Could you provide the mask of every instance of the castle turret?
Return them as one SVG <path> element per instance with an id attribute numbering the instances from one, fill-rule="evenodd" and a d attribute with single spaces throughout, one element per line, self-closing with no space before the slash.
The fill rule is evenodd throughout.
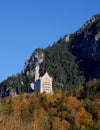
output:
<path id="1" fill-rule="evenodd" d="M 35 71 L 35 83 L 39 78 L 39 64 L 36 64 Z"/>

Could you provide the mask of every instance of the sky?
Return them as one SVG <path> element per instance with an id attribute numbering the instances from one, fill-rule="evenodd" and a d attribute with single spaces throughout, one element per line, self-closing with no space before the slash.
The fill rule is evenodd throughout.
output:
<path id="1" fill-rule="evenodd" d="M 36 48 L 45 48 L 57 41 L 62 37 L 66 35 L 67 34 L 73 33 L 79 29 L 82 25 L 94 15 L 100 13 L 100 0 L 0 0 L 0 82 L 7 79 L 8 76 L 16 75 L 16 74 L 21 72 L 22 71 L 24 67 L 24 63 L 27 58 L 29 58 Z"/>

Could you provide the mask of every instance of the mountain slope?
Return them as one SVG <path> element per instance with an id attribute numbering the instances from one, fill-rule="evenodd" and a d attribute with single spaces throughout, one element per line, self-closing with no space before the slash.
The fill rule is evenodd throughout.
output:
<path id="1" fill-rule="evenodd" d="M 87 21 L 81 29 L 72 35 L 72 39 L 70 47 L 72 52 L 73 52 L 74 55 L 78 57 L 78 61 L 80 59 L 82 61 L 80 65 L 80 69 L 81 67 L 84 71 L 86 79 L 100 78 L 100 15 L 96 15 L 94 16 L 88 21 Z"/>
<path id="2" fill-rule="evenodd" d="M 33 53 L 31 57 L 25 61 L 25 65 L 23 70 L 20 75 L 19 73 L 17 76 L 8 78 L 8 80 L 2 82 L 1 85 L 2 86 L 17 88 L 19 92 L 27 92 L 29 91 L 29 87 L 31 82 L 34 82 L 34 74 L 35 64 L 38 59 L 40 66 L 40 75 L 41 75 L 47 71 L 53 78 L 53 85 L 54 89 L 58 88 L 67 89 L 74 86 L 79 86 L 83 84 L 84 82 L 94 78 L 100 78 L 100 14 L 93 16 L 90 20 L 85 23 L 82 28 L 81 28 L 73 34 L 67 35 L 66 35 L 51 46 L 50 46 L 45 49 L 36 49 Z"/>
<path id="3" fill-rule="evenodd" d="M 86 81 L 87 80 L 95 78 L 100 78 L 100 15 L 94 15 L 91 19 L 84 24 L 82 28 L 81 28 L 73 34 L 67 35 L 66 35 L 61 39 L 52 45 L 45 49 L 38 49 L 33 53 L 32 57 L 34 57 L 35 52 L 40 52 L 44 54 L 44 60 L 42 64 L 41 63 L 41 68 L 40 72 L 47 71 L 53 76 L 54 80 L 54 84 L 55 84 L 58 86 L 68 87 L 69 86 L 76 86 L 82 84 L 84 81 L 84 77 Z M 31 63 L 33 62 L 29 62 L 28 66 Z M 30 58 L 30 61 L 32 61 L 32 58 Z"/>

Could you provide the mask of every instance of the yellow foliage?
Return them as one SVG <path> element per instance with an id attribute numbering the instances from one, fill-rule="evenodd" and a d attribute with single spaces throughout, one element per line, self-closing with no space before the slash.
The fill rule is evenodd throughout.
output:
<path id="1" fill-rule="evenodd" d="M 50 125 L 49 127 L 49 119 L 48 115 L 44 109 L 43 108 L 39 108 L 41 109 L 35 110 L 33 114 L 34 114 L 33 117 L 34 117 L 33 122 L 34 120 L 34 129 L 39 130 L 45 130 L 49 129 Z"/>
<path id="2" fill-rule="evenodd" d="M 2 107 L 2 108 L 6 108 L 6 115 L 3 115 L 1 119 L 0 120 L 0 130 L 34 130 L 32 129 L 41 130 L 52 130 L 50 129 L 59 130 L 69 130 L 71 125 L 74 125 L 75 122 L 77 126 L 81 128 L 81 130 L 85 130 L 86 126 L 88 125 L 92 127 L 94 124 L 92 115 L 88 112 L 87 113 L 88 109 L 85 109 L 84 106 L 83 100 L 80 100 L 75 97 L 63 95 L 60 95 L 58 92 L 56 95 L 52 95 L 36 94 L 23 94 L 19 96 L 12 98 L 5 98 L 5 101 Z M 97 124 L 96 124 L 99 128 L 100 122 L 100 99 L 96 99 L 93 101 L 90 100 L 92 99 L 89 99 L 92 103 L 94 107 L 93 108 L 93 109 L 96 113 Z M 12 125 L 11 127 L 10 129 L 10 125 Z"/>
<path id="3" fill-rule="evenodd" d="M 79 127 L 83 125 L 88 125 L 93 126 L 93 124 L 92 115 L 89 113 L 82 107 L 82 109 L 81 107 L 77 113 L 76 112 L 76 117 L 75 118 L 77 126 Z"/>
<path id="4" fill-rule="evenodd" d="M 82 107 L 82 103 L 75 97 L 69 96 L 67 97 L 66 98 L 65 96 L 64 101 L 67 105 L 69 109 L 78 109 L 81 105 Z"/>
<path id="5" fill-rule="evenodd" d="M 53 129 L 56 130 L 68 130 L 70 127 L 69 121 L 68 123 L 66 120 L 60 120 L 60 118 L 56 117 L 54 118 L 52 124 L 53 122 Z"/>

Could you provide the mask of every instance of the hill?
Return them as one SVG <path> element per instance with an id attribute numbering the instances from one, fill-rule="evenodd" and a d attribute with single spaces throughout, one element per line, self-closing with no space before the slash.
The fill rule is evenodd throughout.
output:
<path id="1" fill-rule="evenodd" d="M 25 61 L 25 65 L 24 68 L 21 73 L 16 76 L 8 77 L 8 79 L 0 84 L 0 86 L 5 86 L 6 88 L 10 87 L 15 89 L 19 93 L 25 92 L 29 92 L 29 87 L 31 82 L 34 82 L 34 75 L 35 61 L 38 60 L 40 65 L 40 75 L 41 75 L 47 71 L 53 78 L 53 85 L 54 89 L 60 88 L 63 90 L 67 90 L 71 88 L 72 87 L 78 86 L 82 86 L 87 81 L 100 78 L 100 14 L 96 15 L 94 15 L 91 19 L 84 24 L 82 28 L 81 28 L 73 34 L 68 34 L 61 38 L 56 42 L 51 45 L 53 46 L 49 46 L 45 49 L 37 49 L 33 52 L 31 57 Z"/>

